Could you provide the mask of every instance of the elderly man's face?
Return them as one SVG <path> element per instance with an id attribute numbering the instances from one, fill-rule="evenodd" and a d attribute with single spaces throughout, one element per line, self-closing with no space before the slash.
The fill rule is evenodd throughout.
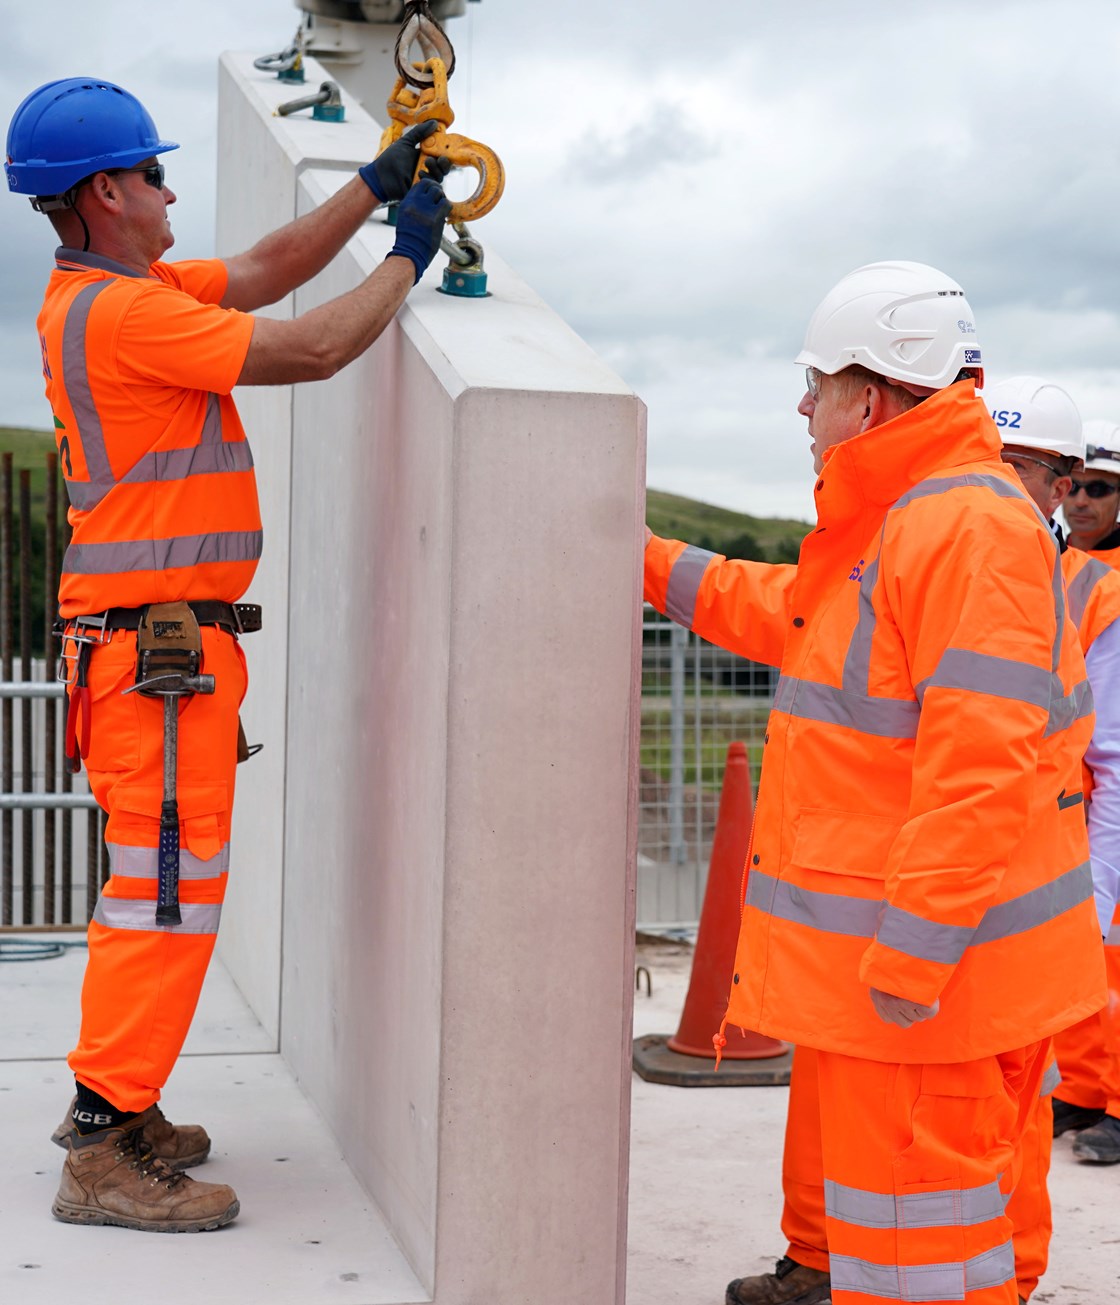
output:
<path id="1" fill-rule="evenodd" d="M 1074 476 L 1073 487 L 1064 502 L 1063 509 L 1070 531 L 1085 539 L 1095 541 L 1105 537 L 1116 525 L 1120 500 L 1120 475 L 1096 470 L 1085 470 Z M 1101 495 L 1099 488 L 1092 490 L 1096 497 L 1087 492 L 1096 484 L 1105 484 L 1108 490 Z"/>
<path id="2" fill-rule="evenodd" d="M 823 456 L 828 449 L 860 433 L 865 427 L 865 401 L 859 390 L 854 393 L 835 376 L 823 374 L 812 368 L 810 384 L 796 410 L 807 418 L 815 471 L 818 475 L 823 467 Z"/>

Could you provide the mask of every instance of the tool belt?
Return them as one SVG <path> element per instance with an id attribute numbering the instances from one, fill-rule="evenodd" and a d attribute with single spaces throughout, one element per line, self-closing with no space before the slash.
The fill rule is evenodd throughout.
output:
<path id="1" fill-rule="evenodd" d="M 256 632 L 262 628 L 261 607 L 255 604 L 230 603 L 216 600 L 198 600 L 176 605 L 150 604 L 135 608 L 114 607 L 99 613 L 57 620 L 53 632 L 56 638 L 73 641 L 75 652 L 68 657 L 64 646 L 62 664 L 73 662 L 72 676 L 60 672 L 60 678 L 71 685 L 65 731 L 64 754 L 71 774 L 81 770 L 81 759 L 89 753 L 91 705 L 88 683 L 88 669 L 92 648 L 117 629 L 138 631 L 138 682 L 173 669 L 197 674 L 197 661 L 179 668 L 174 657 L 161 657 L 160 645 L 168 647 L 166 635 L 171 634 L 171 647 L 175 638 L 174 631 L 160 631 L 156 638 L 154 628 L 159 622 L 159 614 L 169 606 L 185 607 L 193 617 L 194 633 L 200 625 L 214 625 L 226 630 L 236 638 L 239 634 Z M 254 754 L 245 742 L 239 721 L 238 760 Z M 150 611 L 154 621 L 147 621 Z"/>
<path id="2" fill-rule="evenodd" d="M 199 600 L 186 603 L 200 625 L 216 625 L 234 634 L 258 632 L 262 627 L 262 609 L 258 604 L 231 603 L 214 600 Z M 77 616 L 61 621 L 55 633 L 60 635 L 70 624 L 107 631 L 140 629 L 148 605 L 137 608 L 111 608 L 97 614 Z"/>

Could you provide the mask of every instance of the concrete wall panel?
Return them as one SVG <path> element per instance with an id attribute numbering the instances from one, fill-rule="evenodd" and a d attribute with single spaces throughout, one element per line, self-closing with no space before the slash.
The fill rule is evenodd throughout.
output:
<path id="1" fill-rule="evenodd" d="M 275 1011 L 282 1053 L 325 1118 L 437 1304 L 623 1302 L 635 842 L 641 519 L 644 481 L 644 409 L 633 393 L 489 250 L 492 298 L 469 302 L 440 295 L 434 266 L 373 349 L 329 382 L 296 387 L 290 400 L 290 443 L 255 434 L 263 492 L 273 516 L 258 586 L 283 647 L 266 638 L 250 661 L 266 715 L 246 715 L 277 744 L 245 768 L 237 849 L 242 897 L 266 889 L 277 909 L 259 938 L 245 921 L 226 952 L 259 945 L 258 958 L 228 961 L 252 1001 Z M 245 56 L 227 56 L 223 64 L 242 146 L 273 154 L 298 212 L 321 203 L 370 152 L 355 148 L 349 170 L 293 150 L 291 126 L 262 112 L 271 95 Z M 299 313 L 348 290 L 374 269 L 392 245 L 393 231 L 374 218 L 293 304 Z M 282 422 L 283 408 L 253 394 L 243 409 Z M 239 237 L 265 217 L 266 205 L 221 229 Z M 366 146 L 376 130 L 355 105 L 347 114 Z M 267 989 L 275 971 L 281 1000 Z"/>

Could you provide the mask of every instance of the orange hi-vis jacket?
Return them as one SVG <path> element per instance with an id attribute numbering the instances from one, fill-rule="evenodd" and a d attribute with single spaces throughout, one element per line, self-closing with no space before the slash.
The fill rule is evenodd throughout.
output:
<path id="1" fill-rule="evenodd" d="M 1082 649 L 1085 653 L 1099 634 L 1120 616 L 1120 575 L 1106 562 L 1087 552 L 1067 545 L 1061 555 L 1061 565 L 1066 586 L 1069 618 L 1077 628 Z"/>
<path id="2" fill-rule="evenodd" d="M 228 284 L 225 264 L 217 260 L 153 264 L 148 277 L 103 256 L 60 248 L 38 320 L 47 398 L 53 411 L 61 464 L 70 500 L 71 541 L 63 561 L 58 603 L 63 617 L 98 613 L 108 608 L 187 599 L 238 600 L 252 579 L 261 550 L 261 526 L 252 456 L 230 394 L 243 365 L 253 330 L 253 317 L 217 306 Z"/>
<path id="3" fill-rule="evenodd" d="M 1105 562 L 1081 550 L 1068 546 L 1061 553 L 1061 564 L 1066 587 L 1069 618 L 1077 629 L 1082 652 L 1086 656 L 1098 635 L 1120 617 L 1120 574 Z M 1090 799 L 1093 788 L 1092 770 L 1083 762 L 1083 783 L 1086 802 Z"/>
<path id="4" fill-rule="evenodd" d="M 829 449 L 816 490 L 818 524 L 804 541 L 797 567 L 727 560 L 677 542 L 652 538 L 646 549 L 646 598 L 662 611 L 720 646 L 781 669 L 763 760 L 728 1021 L 806 1046 L 892 1063 L 960 1062 L 1019 1048 L 1065 1028 L 1105 1004 L 1105 987 L 1089 864 L 1080 768 L 1094 718 L 1077 633 L 1068 621 L 1056 540 L 1001 458 L 999 437 L 971 382 L 960 382 L 891 421 Z M 869 987 L 941 1008 L 937 1016 L 904 1031 L 877 1018 Z"/>

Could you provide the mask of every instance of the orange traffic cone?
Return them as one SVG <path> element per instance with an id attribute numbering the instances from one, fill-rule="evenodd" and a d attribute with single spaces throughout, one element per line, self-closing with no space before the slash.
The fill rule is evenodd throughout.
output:
<path id="1" fill-rule="evenodd" d="M 719 1030 L 726 1008 L 734 966 L 742 903 L 740 896 L 753 816 L 753 803 L 746 746 L 737 740 L 729 745 L 704 899 L 688 991 L 678 1030 L 674 1036 L 653 1035 L 635 1040 L 634 1064 L 638 1073 L 651 1081 L 687 1085 L 735 1085 L 789 1083 L 790 1048 L 779 1040 L 728 1025 L 724 1032 L 726 1045 L 721 1052 L 723 1061 L 773 1061 L 770 1065 L 753 1068 L 728 1066 L 715 1073 L 713 1035 Z M 714 1064 L 699 1064 L 700 1058 Z"/>
<path id="2" fill-rule="evenodd" d="M 729 744 L 703 907 L 698 932 L 689 987 L 678 1030 L 666 1045 L 678 1053 L 716 1059 L 712 1036 L 718 1031 L 726 1008 L 734 966 L 742 903 L 739 899 L 753 819 L 753 803 L 746 744 L 738 741 Z M 727 1044 L 722 1050 L 723 1059 L 762 1059 L 785 1054 L 787 1045 L 770 1037 L 728 1026 L 725 1032 Z"/>

